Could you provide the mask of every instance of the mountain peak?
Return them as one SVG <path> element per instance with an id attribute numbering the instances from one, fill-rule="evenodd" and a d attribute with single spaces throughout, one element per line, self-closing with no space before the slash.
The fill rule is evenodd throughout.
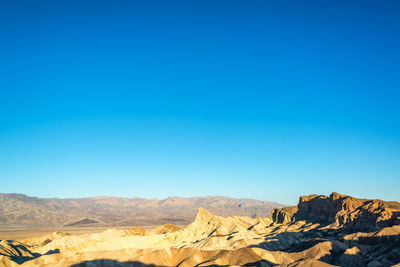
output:
<path id="1" fill-rule="evenodd" d="M 212 213 L 205 209 L 201 207 L 199 209 L 198 207 L 197 214 L 195 220 L 197 222 L 209 222 L 215 216 Z"/>

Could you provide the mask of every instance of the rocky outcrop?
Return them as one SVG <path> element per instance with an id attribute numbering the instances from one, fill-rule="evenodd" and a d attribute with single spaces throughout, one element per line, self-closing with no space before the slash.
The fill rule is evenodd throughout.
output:
<path id="1" fill-rule="evenodd" d="M 400 205 L 393 202 L 386 202 L 379 200 L 373 200 L 359 199 L 343 195 L 336 193 L 332 193 L 329 197 L 321 195 L 313 195 L 300 197 L 297 207 L 288 207 L 274 210 L 271 215 L 271 219 L 276 223 L 285 223 L 303 220 L 314 223 L 326 225 L 332 225 L 332 227 L 353 228 L 362 231 L 373 231 L 400 223 Z"/>
<path id="2" fill-rule="evenodd" d="M 294 207 L 287 207 L 279 209 L 274 209 L 271 214 L 270 217 L 273 221 L 274 223 L 283 224 L 293 222 L 296 220 L 295 215 L 298 211 L 298 207 L 296 206 L 292 206 Z"/>

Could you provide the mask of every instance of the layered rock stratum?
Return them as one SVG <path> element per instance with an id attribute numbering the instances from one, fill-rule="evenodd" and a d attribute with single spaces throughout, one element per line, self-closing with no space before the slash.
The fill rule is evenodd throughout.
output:
<path id="1" fill-rule="evenodd" d="M 371 266 L 392 266 L 400 264 L 400 203 L 375 200 L 358 199 L 348 196 L 333 193 L 329 196 L 314 195 L 301 197 L 298 206 L 275 209 L 268 218 L 253 218 L 241 216 L 221 217 L 214 215 L 205 209 L 199 208 L 194 221 L 182 229 L 170 224 L 148 230 L 138 227 L 128 230 L 119 230 L 111 229 L 95 234 L 73 235 L 57 232 L 42 237 L 16 241 L 8 241 L 4 240 L 0 242 L 0 265 L 5 266 L 168 266 Z"/>

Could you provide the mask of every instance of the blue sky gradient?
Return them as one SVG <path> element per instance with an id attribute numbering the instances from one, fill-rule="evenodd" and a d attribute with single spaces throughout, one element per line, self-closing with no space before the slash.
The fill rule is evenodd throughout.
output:
<path id="1" fill-rule="evenodd" d="M 1 1 L 0 16 L 1 41 L 0 82 L 0 170 L 1 192 L 16 192 L 43 197 L 80 197 L 100 195 L 154 197 L 219 195 L 254 198 L 295 204 L 299 195 L 315 193 L 328 194 L 333 191 L 360 197 L 400 201 L 400 15 L 400 1 L 123 1 Z"/>

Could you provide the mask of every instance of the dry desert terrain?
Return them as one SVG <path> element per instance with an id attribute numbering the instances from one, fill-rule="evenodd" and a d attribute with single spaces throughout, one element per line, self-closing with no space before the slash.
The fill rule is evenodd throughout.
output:
<path id="1" fill-rule="evenodd" d="M 171 224 L 167 224 L 151 229 L 136 227 L 128 229 L 109 229 L 101 232 L 81 234 L 68 234 L 61 232 L 55 232 L 39 237 L 16 240 L 1 240 L 0 245 L 0 265 L 5 266 L 164 266 L 371 266 L 392 266 L 400 264 L 400 204 L 396 202 L 387 202 L 376 200 L 358 199 L 348 196 L 333 193 L 329 196 L 313 195 L 301 197 L 297 206 L 280 208 L 275 209 L 269 217 L 260 217 L 254 218 L 243 216 L 219 217 L 200 207 L 194 221 L 183 228 Z"/>

